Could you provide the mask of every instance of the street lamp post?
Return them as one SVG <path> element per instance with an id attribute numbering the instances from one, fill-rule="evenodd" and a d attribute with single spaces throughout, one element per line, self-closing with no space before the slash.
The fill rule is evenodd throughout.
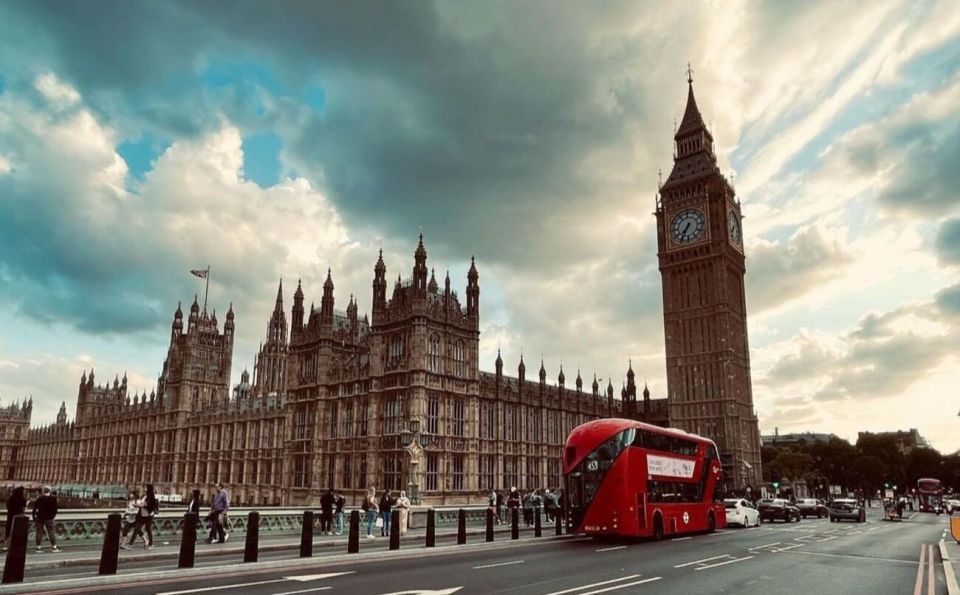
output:
<path id="1" fill-rule="evenodd" d="M 409 457 L 410 462 L 407 489 L 408 495 L 412 505 L 420 505 L 418 477 L 419 479 L 418 468 L 423 449 L 420 443 L 420 422 L 418 418 L 414 418 L 409 421 L 408 426 L 401 435 L 401 439 Z"/>

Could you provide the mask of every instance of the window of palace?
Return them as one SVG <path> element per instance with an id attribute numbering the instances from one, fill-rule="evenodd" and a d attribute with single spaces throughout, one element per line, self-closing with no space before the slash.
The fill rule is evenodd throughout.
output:
<path id="1" fill-rule="evenodd" d="M 439 412 L 440 406 L 438 397 L 430 397 L 427 401 L 426 434 L 439 434 Z"/>
<path id="2" fill-rule="evenodd" d="M 452 435 L 459 437 L 463 437 L 465 434 L 465 405 L 463 401 L 457 398 L 453 403 Z"/>
<path id="3" fill-rule="evenodd" d="M 481 455 L 480 458 L 479 484 L 481 489 L 490 490 L 495 489 L 495 457 L 492 455 Z"/>
<path id="4" fill-rule="evenodd" d="M 540 486 L 539 473 L 539 459 L 534 457 L 527 457 L 526 460 L 527 473 L 526 478 L 526 489 L 533 489 Z"/>
<path id="5" fill-rule="evenodd" d="M 454 347 L 453 353 L 454 371 L 454 375 L 458 377 L 462 377 L 466 376 L 466 371 L 464 351 L 464 345 L 463 341 L 457 341 Z"/>
<path id="6" fill-rule="evenodd" d="M 349 438 L 353 436 L 354 409 L 352 403 L 345 403 L 345 406 L 343 418 L 343 437 Z"/>
<path id="7" fill-rule="evenodd" d="M 561 485 L 560 460 L 555 457 L 548 458 L 548 484 L 555 489 Z"/>
<path id="8" fill-rule="evenodd" d="M 349 454 L 344 456 L 342 463 L 342 479 L 341 484 L 344 489 L 348 489 L 353 488 L 352 464 L 352 460 Z"/>
<path id="9" fill-rule="evenodd" d="M 390 361 L 396 361 L 403 358 L 405 349 L 404 338 L 401 334 L 396 334 L 391 338 L 389 354 Z"/>
<path id="10" fill-rule="evenodd" d="M 338 434 L 338 402 L 334 401 L 330 403 L 330 416 L 329 420 L 330 432 L 330 438 L 336 438 Z M 331 483 L 327 485 L 333 485 Z"/>
<path id="11" fill-rule="evenodd" d="M 369 418 L 369 410 L 366 398 L 362 399 L 359 404 L 360 412 L 359 416 L 360 418 L 360 427 L 359 436 L 368 436 Z"/>
<path id="12" fill-rule="evenodd" d="M 441 342 L 439 334 L 435 333 L 430 336 L 428 344 L 428 365 L 429 371 L 437 373 L 441 371 Z"/>
<path id="13" fill-rule="evenodd" d="M 425 489 L 429 491 L 436 491 L 438 487 L 439 455 L 440 454 L 432 453 L 428 453 L 426 463 L 426 472 L 425 476 L 426 482 Z"/>
<path id="14" fill-rule="evenodd" d="M 383 422 L 383 434 L 394 434 L 400 431 L 401 398 L 397 395 L 387 398 L 383 405 L 383 410 L 382 414 Z"/>
<path id="15" fill-rule="evenodd" d="M 385 467 L 385 474 L 384 472 L 385 482 L 384 489 L 391 490 L 398 490 L 402 489 L 401 482 L 402 454 L 398 452 L 385 453 L 384 459 Z"/>
<path id="16" fill-rule="evenodd" d="M 452 490 L 463 490 L 465 483 L 464 479 L 465 477 L 465 459 L 464 455 L 452 455 Z"/>
<path id="17" fill-rule="evenodd" d="M 519 461 L 517 456 L 504 456 L 504 477 L 505 487 L 518 487 L 519 471 Z"/>
<path id="18" fill-rule="evenodd" d="M 495 425 L 495 407 L 493 403 L 483 402 L 481 405 L 481 417 L 480 428 L 481 438 L 490 439 L 494 439 Z"/>

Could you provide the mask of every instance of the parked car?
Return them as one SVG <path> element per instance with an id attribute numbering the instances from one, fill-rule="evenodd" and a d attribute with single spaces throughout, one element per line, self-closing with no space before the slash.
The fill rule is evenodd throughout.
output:
<path id="1" fill-rule="evenodd" d="M 759 516 L 762 521 L 767 521 L 782 520 L 785 522 L 799 522 L 802 517 L 799 509 L 788 501 L 783 499 L 774 499 L 770 500 L 764 500 L 759 503 L 758 508 Z"/>
<path id="2" fill-rule="evenodd" d="M 726 514 L 727 525 L 739 525 L 745 527 L 752 527 L 760 525 L 760 519 L 759 512 L 747 499 L 724 499 Z"/>
<path id="3" fill-rule="evenodd" d="M 821 500 L 808 498 L 797 500 L 796 505 L 803 517 L 812 516 L 819 518 L 823 518 L 829 516 L 829 510 L 823 503 Z"/>
<path id="4" fill-rule="evenodd" d="M 947 514 L 951 514 L 960 511 L 960 499 L 949 499 L 944 502 Z"/>
<path id="5" fill-rule="evenodd" d="M 865 508 L 856 500 L 852 499 L 835 499 L 830 503 L 829 512 L 830 522 L 836 522 L 843 519 L 853 520 L 857 522 L 865 522 L 866 518 Z"/>

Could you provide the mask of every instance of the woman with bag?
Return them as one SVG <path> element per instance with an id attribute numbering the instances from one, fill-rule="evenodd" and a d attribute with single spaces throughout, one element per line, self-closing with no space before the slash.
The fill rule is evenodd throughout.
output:
<path id="1" fill-rule="evenodd" d="M 159 509 L 159 504 L 156 498 L 153 484 L 145 484 L 145 490 L 146 496 L 137 502 L 139 508 L 133 532 L 126 543 L 121 546 L 125 549 L 132 549 L 132 545 L 138 535 L 144 537 L 144 547 L 149 550 L 152 549 L 153 539 L 152 531 L 153 519 Z M 145 527 L 146 535 L 142 534 Z"/>
<path id="2" fill-rule="evenodd" d="M 408 526 L 408 518 L 411 504 L 409 499 L 407 497 L 405 491 L 401 491 L 399 497 L 396 502 L 396 507 L 399 511 L 399 521 L 400 525 L 399 530 L 401 536 L 406 534 Z"/>
<path id="3" fill-rule="evenodd" d="M 374 527 L 379 516 L 379 510 L 374 487 L 369 487 L 361 506 L 366 515 L 367 533 L 367 539 L 375 539 L 373 532 Z"/>
<path id="4" fill-rule="evenodd" d="M 135 525 L 138 516 L 140 504 L 139 503 L 140 498 L 139 491 L 135 489 L 130 493 L 129 497 L 122 521 L 122 537 L 126 539 L 130 531 Z"/>

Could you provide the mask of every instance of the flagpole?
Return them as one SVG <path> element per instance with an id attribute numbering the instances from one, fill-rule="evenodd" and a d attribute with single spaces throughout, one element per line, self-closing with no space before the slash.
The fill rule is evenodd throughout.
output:
<path id="1" fill-rule="evenodd" d="M 205 276 L 206 280 L 205 296 L 203 310 L 205 314 L 207 310 L 207 302 L 209 287 L 210 269 L 210 265 L 208 265 Z"/>

